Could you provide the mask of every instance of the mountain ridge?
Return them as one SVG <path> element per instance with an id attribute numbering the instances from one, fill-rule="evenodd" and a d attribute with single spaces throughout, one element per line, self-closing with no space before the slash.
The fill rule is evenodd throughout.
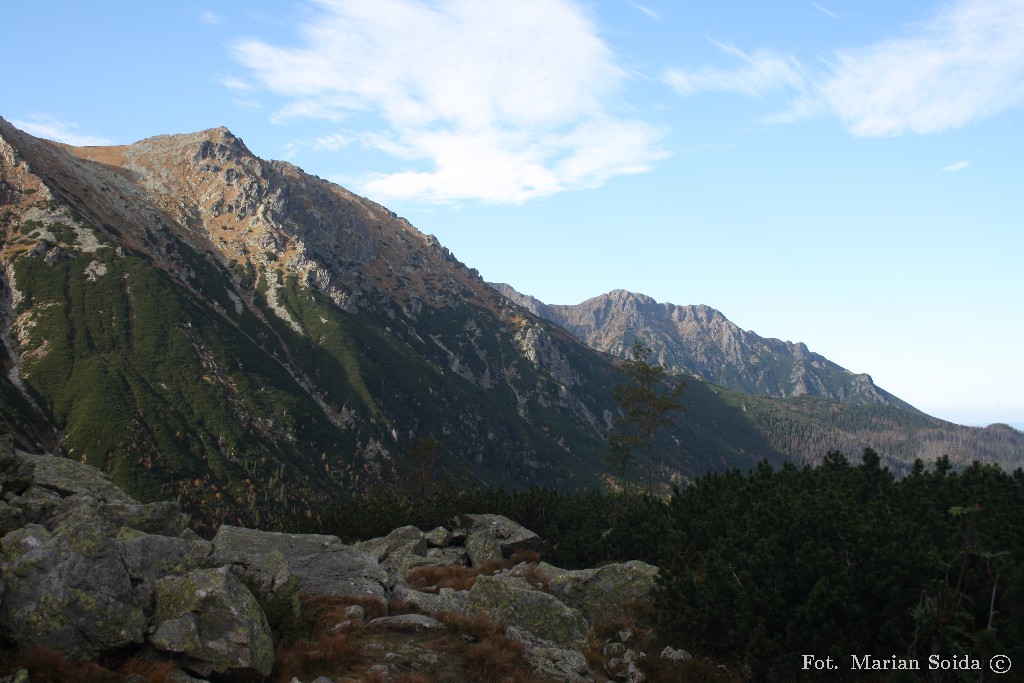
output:
<path id="1" fill-rule="evenodd" d="M 616 289 L 574 305 L 548 305 L 532 296 L 521 294 L 505 283 L 490 283 L 495 289 L 536 314 L 560 325 L 593 348 L 620 358 L 625 358 L 636 338 L 651 349 L 651 357 L 672 371 L 693 374 L 720 385 L 753 394 L 777 397 L 816 396 L 843 403 L 890 405 L 913 412 L 920 412 L 916 408 L 878 387 L 867 373 L 854 373 L 812 351 L 803 343 L 762 337 L 735 325 L 719 311 L 707 305 L 679 305 L 658 302 L 645 294 Z"/>
<path id="2" fill-rule="evenodd" d="M 278 515 L 385 488 L 400 495 L 418 465 L 412 454 L 425 438 L 441 443 L 431 476 L 459 485 L 549 486 L 573 491 L 606 484 L 605 436 L 615 417 L 612 387 L 622 379 L 612 358 L 501 294 L 438 242 L 386 208 L 286 163 L 259 159 L 227 128 L 151 138 L 120 147 L 73 147 L 34 138 L 0 119 L 0 424 L 21 447 L 61 453 L 105 471 L 140 501 L 172 496 L 207 523 L 265 524 Z M 812 462 L 834 447 L 853 452 L 872 444 L 893 464 L 937 456 L 950 443 L 961 460 L 974 451 L 1012 463 L 1024 453 L 1019 433 L 961 429 L 886 406 L 841 408 L 812 396 L 778 402 L 691 379 L 686 419 L 658 437 L 658 484 L 687 481 L 709 470 L 751 467 L 760 460 Z"/>

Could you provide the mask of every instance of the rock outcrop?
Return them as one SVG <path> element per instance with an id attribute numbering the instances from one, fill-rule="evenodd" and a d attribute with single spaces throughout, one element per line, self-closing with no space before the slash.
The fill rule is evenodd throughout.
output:
<path id="1" fill-rule="evenodd" d="M 383 537 L 346 545 L 334 536 L 269 532 L 224 525 L 210 542 L 199 537 L 174 502 L 139 503 L 118 488 L 100 471 L 64 457 L 27 454 L 0 440 L 3 536 L 0 540 L 0 639 L 17 649 L 48 646 L 71 658 L 100 659 L 145 650 L 179 666 L 182 680 L 257 681 L 269 676 L 275 667 L 274 626 L 298 622 L 301 598 L 351 605 L 333 629 L 363 628 L 368 635 L 445 633 L 451 614 L 499 624 L 506 637 L 521 643 L 536 674 L 552 680 L 591 681 L 587 657 L 593 625 L 623 618 L 623 607 L 646 597 L 658 569 L 639 562 L 607 565 L 597 569 L 566 570 L 535 560 L 542 543 L 535 533 L 500 515 L 466 514 L 455 517 L 450 527 L 424 531 L 407 525 Z M 424 568 L 470 576 L 468 587 L 410 585 Z M 619 645 L 608 646 L 607 661 L 640 655 Z M 393 663 L 410 659 L 396 656 L 374 665 L 385 679 Z M 428 672 L 434 655 L 419 651 L 415 661 Z M 613 662 L 622 671 L 635 669 Z"/>

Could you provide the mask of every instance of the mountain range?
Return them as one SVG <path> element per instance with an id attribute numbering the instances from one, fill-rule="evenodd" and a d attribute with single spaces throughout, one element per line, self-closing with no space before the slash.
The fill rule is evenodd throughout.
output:
<path id="1" fill-rule="evenodd" d="M 694 374 L 687 377 L 686 415 L 658 439 L 659 479 L 666 483 L 729 467 L 747 468 L 760 460 L 814 462 L 833 448 L 852 454 L 872 445 L 895 466 L 945 453 L 958 460 L 987 459 L 1013 465 L 1024 461 L 1024 435 L 1005 426 L 967 429 L 931 418 L 808 350 L 742 332 L 711 309 L 674 307 L 619 291 L 568 310 L 531 304 L 511 289 L 495 289 L 438 242 L 386 208 L 284 162 L 261 160 L 226 128 L 157 137 L 118 147 L 75 147 L 34 138 L 0 119 L 0 427 L 26 449 L 46 449 L 99 467 L 139 500 L 175 496 L 189 512 L 211 523 L 266 523 L 283 511 L 308 509 L 354 493 L 401 489 L 418 463 L 413 455 L 428 438 L 440 444 L 440 464 L 431 474 L 457 484 L 542 485 L 574 490 L 600 486 L 607 480 L 604 441 L 617 410 L 611 391 L 622 379 L 615 360 L 633 335 L 649 342 L 665 365 Z M 716 333 L 725 346 L 685 344 L 701 326 Z"/>
<path id="2" fill-rule="evenodd" d="M 651 358 L 672 371 L 693 374 L 722 386 L 751 394 L 777 397 L 814 396 L 842 403 L 888 405 L 916 412 L 914 407 L 876 386 L 870 375 L 853 373 L 807 348 L 805 344 L 764 338 L 738 327 L 717 310 L 704 305 L 679 306 L 669 303 L 659 303 L 646 295 L 618 289 L 575 305 L 548 305 L 531 296 L 519 293 L 507 284 L 497 283 L 490 286 L 537 315 L 558 324 L 593 348 L 624 359 L 637 339 L 651 350 Z"/>

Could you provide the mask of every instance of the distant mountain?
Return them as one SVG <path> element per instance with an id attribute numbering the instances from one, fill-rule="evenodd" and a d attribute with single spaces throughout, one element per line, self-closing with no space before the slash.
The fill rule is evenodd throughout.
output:
<path id="1" fill-rule="evenodd" d="M 439 476 L 457 484 L 542 485 L 572 490 L 600 486 L 607 478 L 604 441 L 616 410 L 611 388 L 622 380 L 613 360 L 496 291 L 431 237 L 380 205 L 282 162 L 260 160 L 226 128 L 158 137 L 119 147 L 72 147 L 35 138 L 0 120 L 0 429 L 26 449 L 54 451 L 104 470 L 137 499 L 177 498 L 194 517 L 212 523 L 266 524 L 281 514 L 376 490 L 403 496 L 419 462 L 411 455 L 427 436 L 441 442 Z M 813 461 L 834 447 L 853 455 L 872 444 L 893 464 L 950 451 L 960 460 L 978 456 L 1010 464 L 1024 459 L 1021 432 L 962 428 L 885 404 L 845 405 L 811 397 L 780 399 L 751 396 L 693 378 L 686 392 L 687 414 L 676 427 L 658 436 L 658 476 L 662 483 L 761 461 Z"/>
<path id="2" fill-rule="evenodd" d="M 766 338 L 739 328 L 718 311 L 705 305 L 680 306 L 669 303 L 659 303 L 648 296 L 623 290 L 615 290 L 574 305 L 548 305 L 531 296 L 521 294 L 505 283 L 490 285 L 505 296 L 540 316 L 558 324 L 593 348 L 620 357 L 625 357 L 636 339 L 652 349 L 652 358 L 674 371 L 693 374 L 719 385 L 754 395 L 777 397 L 813 396 L 848 404 L 882 404 L 918 413 L 912 406 L 876 386 L 869 375 L 853 373 L 822 356 L 810 351 L 805 344 Z"/>

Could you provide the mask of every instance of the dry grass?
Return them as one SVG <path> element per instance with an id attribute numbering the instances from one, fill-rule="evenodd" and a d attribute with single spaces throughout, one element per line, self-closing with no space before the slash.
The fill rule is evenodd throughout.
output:
<path id="1" fill-rule="evenodd" d="M 491 575 L 499 571 L 510 569 L 525 562 L 529 564 L 520 576 L 542 590 L 548 591 L 549 577 L 537 567 L 540 557 L 539 553 L 527 550 L 514 552 L 507 560 L 493 560 L 476 567 L 466 567 L 458 564 L 448 565 L 427 565 L 414 568 L 406 574 L 406 580 L 413 589 L 423 592 L 436 593 L 443 588 L 450 588 L 454 590 L 470 590 L 478 576 Z"/>
<path id="2" fill-rule="evenodd" d="M 491 620 L 482 614 L 467 615 L 451 612 L 437 615 L 457 636 L 464 649 L 463 656 L 467 671 L 474 681 L 518 683 L 541 683 L 546 680 L 536 676 L 527 660 L 525 647 L 521 642 L 506 636 L 506 625 Z"/>
<path id="3" fill-rule="evenodd" d="M 348 633 L 321 634 L 314 640 L 297 640 L 284 647 L 278 648 L 276 661 L 271 680 L 277 683 L 287 683 L 295 677 L 304 680 L 326 673 L 333 673 L 349 671 L 366 663 L 366 658 L 361 648 L 352 641 Z"/>
<path id="4" fill-rule="evenodd" d="M 0 655 L 0 675 L 13 674 L 22 669 L 28 669 L 32 683 L 118 683 L 123 680 L 122 676 L 103 668 L 94 662 L 69 660 L 60 651 L 42 647 L 13 652 L 6 652 Z"/>
<path id="5" fill-rule="evenodd" d="M 442 588 L 450 588 L 454 590 L 469 590 L 480 573 L 480 568 L 465 567 L 460 565 L 432 566 L 428 565 L 414 568 L 407 573 L 406 579 L 411 588 L 422 592 L 437 593 Z"/>
<path id="6" fill-rule="evenodd" d="M 118 673 L 125 677 L 134 675 L 140 676 L 149 683 L 172 683 L 172 675 L 178 668 L 174 663 L 145 655 L 128 658 L 118 669 Z"/>

